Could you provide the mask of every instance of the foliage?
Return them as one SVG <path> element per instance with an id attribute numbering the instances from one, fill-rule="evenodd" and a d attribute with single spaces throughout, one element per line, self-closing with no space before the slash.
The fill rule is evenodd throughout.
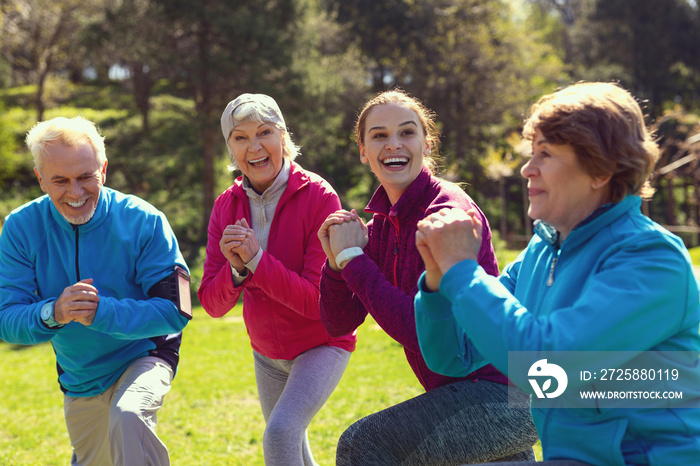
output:
<path id="1" fill-rule="evenodd" d="M 650 215 L 660 223 L 675 226 L 687 227 L 685 232 L 678 232 L 684 239 L 688 246 L 698 245 L 698 234 L 692 230 L 700 226 L 700 115 L 686 112 L 680 105 L 674 108 L 666 110 L 651 126 L 659 144 L 661 152 L 652 180 L 656 193 L 648 206 Z"/>
<path id="2" fill-rule="evenodd" d="M 201 181 L 201 159 L 197 150 L 196 131 L 192 129 L 193 102 L 167 95 L 153 97 L 153 128 L 149 138 L 142 135 L 139 117 L 129 110 L 117 108 L 122 95 L 119 88 L 80 86 L 67 99 L 77 103 L 94 104 L 90 107 L 74 107 L 65 105 L 47 110 L 46 117 L 64 116 L 69 117 L 80 115 L 96 123 L 105 137 L 109 162 L 106 185 L 144 198 L 166 214 L 177 236 L 184 255 L 191 267 L 197 267 L 201 242 L 200 220 L 201 190 L 193 189 Z M 8 171 L 0 170 L 0 186 L 5 188 L 0 193 L 0 218 L 4 218 L 11 210 L 29 200 L 42 194 L 32 170 L 33 162 L 24 144 L 23 137 L 35 122 L 31 111 L 14 107 L 0 115 L 0 167 L 7 167 Z"/>
<path id="3" fill-rule="evenodd" d="M 567 79 L 562 63 L 552 47 L 542 41 L 542 36 L 530 22 L 516 16 L 509 2 L 501 1 L 467 0 L 409 1 L 396 0 L 389 2 L 358 1 L 354 2 L 328 1 L 328 8 L 354 33 L 361 48 L 368 58 L 374 91 L 380 91 L 389 86 L 400 86 L 424 101 L 437 115 L 442 134 L 443 165 L 448 179 L 464 181 L 478 187 L 479 193 L 489 197 L 497 195 L 497 188 L 488 183 L 479 160 L 488 146 L 500 144 L 505 134 L 519 127 L 523 111 L 535 98 Z"/>
<path id="4" fill-rule="evenodd" d="M 697 108 L 698 93 L 700 78 L 700 59 L 696 49 L 700 39 L 700 11 L 697 3 L 686 0 L 658 0 L 654 2 L 634 2 L 627 0 L 528 0 L 538 6 L 542 13 L 556 16 L 561 23 L 559 43 L 566 53 L 566 61 L 571 65 L 573 77 L 577 80 L 619 81 L 637 96 L 648 101 L 652 116 L 660 115 L 667 103 L 682 101 L 687 106 Z"/>
<path id="5" fill-rule="evenodd" d="M 363 208 L 378 183 L 366 166 L 360 164 L 351 131 L 357 113 L 370 94 L 398 85 L 424 101 L 436 114 L 441 133 L 442 177 L 461 183 L 507 240 L 529 234 L 522 181 L 515 166 L 511 175 L 493 178 L 492 155 L 512 153 L 508 135 L 519 132 L 524 112 L 540 95 L 578 79 L 618 80 L 648 102 L 654 117 L 680 104 L 689 113 L 698 110 L 699 56 L 694 47 L 700 33 L 700 13 L 695 1 L 663 0 L 663 8 L 645 4 L 636 9 L 628 0 L 392 0 L 381 2 L 362 0 L 277 0 L 229 2 L 224 0 L 125 0 L 89 2 L 32 0 L 2 1 L 0 80 L 10 84 L 0 94 L 5 107 L 0 145 L 0 162 L 6 171 L 0 175 L 0 213 L 17 200 L 29 199 L 38 193 L 21 139 L 36 119 L 32 114 L 45 108 L 46 116 L 78 111 L 95 115 L 108 133 L 111 184 L 142 195 L 172 216 L 190 258 L 196 259 L 206 240 L 206 227 L 214 198 L 232 181 L 225 168 L 228 155 L 220 135 L 218 119 L 224 104 L 242 92 L 264 92 L 278 100 L 296 142 L 302 146 L 301 165 L 329 179 L 346 207 Z M 71 27 L 71 37 L 48 35 L 59 23 Z M 52 61 L 43 63 L 39 52 L 52 52 Z M 119 79 L 109 73 L 116 68 L 124 72 Z"/>
<path id="6" fill-rule="evenodd" d="M 608 46 L 600 48 L 601 60 L 620 64 L 629 74 L 632 79 L 628 84 L 636 94 L 648 98 L 653 115 L 658 115 L 663 107 L 664 102 L 674 99 L 680 88 L 678 80 L 683 78 L 673 70 L 676 64 L 685 64 L 694 68 L 694 74 L 700 75 L 700 62 L 697 57 L 697 47 L 689 44 L 700 44 L 698 30 L 700 17 L 693 13 L 693 8 L 684 0 L 658 0 L 652 3 L 642 3 L 619 0 L 599 0 L 594 18 L 600 29 L 598 41 Z M 664 31 L 657 35 L 648 34 L 650 30 Z M 693 94 L 684 97 L 697 98 L 698 94 L 696 89 Z"/>
<path id="7" fill-rule="evenodd" d="M 500 271 L 506 266 L 515 260 L 522 250 L 509 249 L 507 242 L 503 239 L 498 231 L 493 231 L 492 243 Z"/>
<path id="8" fill-rule="evenodd" d="M 82 2 L 78 0 L 15 0 L 0 3 L 4 19 L 1 25 L 3 34 L 2 54 L 5 60 L 11 65 L 12 73 L 21 76 L 25 81 L 37 84 L 34 100 L 38 120 L 43 119 L 46 104 L 44 92 L 47 78 L 58 70 L 80 74 L 80 57 L 84 56 L 84 51 L 73 41 L 73 32 L 80 27 L 81 21 L 93 15 L 99 10 L 100 2 Z"/>
<path id="9" fill-rule="evenodd" d="M 34 122 L 33 115 L 16 107 L 4 111 L 2 103 L 0 103 L 0 223 L 4 223 L 4 217 L 12 210 L 30 199 L 41 194 L 39 187 L 33 172 L 33 160 L 24 147 L 24 136 Z"/>
<path id="10" fill-rule="evenodd" d="M 292 53 L 293 80 L 290 84 L 290 93 L 278 97 L 296 143 L 302 146 L 302 156 L 297 160 L 304 168 L 323 175 L 334 187 L 347 187 L 338 191 L 345 206 L 347 197 L 346 188 L 362 183 L 368 177 L 366 169 L 358 163 L 357 150 L 351 136 L 356 107 L 368 97 L 369 87 L 362 72 L 366 61 L 358 47 L 349 40 L 347 30 L 335 21 L 331 14 L 321 10 L 320 3 L 316 0 L 302 1 L 296 28 L 297 32 L 295 46 Z"/>
<path id="11" fill-rule="evenodd" d="M 698 247 L 691 248 L 690 247 L 689 252 L 693 265 L 698 266 L 700 266 L 700 246 L 696 246 Z"/>
<path id="12" fill-rule="evenodd" d="M 21 171 L 22 160 L 15 148 L 16 143 L 14 139 L 10 119 L 4 110 L 4 106 L 0 102 L 0 186 L 5 186 L 11 184 L 16 176 Z"/>

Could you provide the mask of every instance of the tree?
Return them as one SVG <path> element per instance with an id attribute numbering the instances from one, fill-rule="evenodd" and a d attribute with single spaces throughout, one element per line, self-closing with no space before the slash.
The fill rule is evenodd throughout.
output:
<path id="1" fill-rule="evenodd" d="M 442 135 L 441 148 L 446 177 L 458 181 L 465 181 L 476 188 L 469 192 L 480 201 L 488 197 L 499 198 L 498 185 L 490 182 L 480 161 L 489 148 L 505 146 L 505 135 L 519 128 L 524 111 L 536 98 L 568 80 L 559 54 L 555 48 L 545 43 L 543 33 L 529 21 L 517 18 L 506 0 L 394 0 L 386 2 L 328 0 L 328 7 L 358 38 L 358 44 L 367 58 L 374 91 L 379 91 L 392 86 L 399 86 L 421 99 L 436 113 Z M 489 212 L 498 216 L 499 203 Z"/>
<path id="2" fill-rule="evenodd" d="M 501 192 L 498 185 L 490 182 L 480 161 L 492 147 L 504 148 L 508 146 L 505 136 L 520 129 L 523 115 L 531 103 L 544 93 L 549 92 L 568 79 L 557 51 L 542 41 L 542 33 L 525 20 L 517 19 L 506 2 L 474 0 L 444 0 L 432 3 L 434 10 L 434 31 L 426 40 L 424 49 L 412 48 L 409 57 L 397 71 L 398 79 L 403 79 L 408 90 L 424 99 L 437 114 L 441 126 L 443 159 L 447 177 L 468 183 L 472 187 L 469 192 L 480 202 L 488 198 L 500 198 Z M 490 211 L 491 216 L 504 215 L 497 203 Z"/>
<path id="3" fill-rule="evenodd" d="M 665 105 L 681 99 L 687 107 L 697 100 L 700 80 L 700 59 L 697 52 L 697 45 L 700 41 L 700 14 L 697 3 L 686 0 L 658 0 L 654 2 L 636 2 L 628 0 L 531 0 L 543 13 L 556 16 L 561 22 L 560 41 L 566 51 L 565 60 L 571 67 L 574 80 L 618 81 L 640 98 L 648 100 L 649 113 L 653 116 L 660 116 Z"/>
<path id="4" fill-rule="evenodd" d="M 653 184 L 659 188 L 652 204 L 651 214 L 660 219 L 660 223 L 676 226 L 680 224 L 697 228 L 700 224 L 700 115 L 685 112 L 680 105 L 668 110 L 654 122 L 651 129 L 657 137 L 661 151 L 660 158 L 652 179 Z M 677 205 L 678 199 L 683 199 L 682 209 Z M 679 196 L 679 188 L 682 188 L 682 196 Z"/>
<path id="5" fill-rule="evenodd" d="M 414 48 L 422 48 L 423 40 L 429 35 L 435 20 L 431 1 L 388 0 L 384 1 L 366 0 L 327 0 L 326 7 L 340 23 L 348 26 L 357 39 L 360 47 L 371 60 L 368 66 L 374 92 L 379 92 L 395 82 L 395 72 L 397 63 L 407 59 L 407 53 Z"/>
<path id="6" fill-rule="evenodd" d="M 82 35 L 83 41 L 89 50 L 92 63 L 98 67 L 107 68 L 117 65 L 128 70 L 128 81 L 136 106 L 141 114 L 142 128 L 145 134 L 149 133 L 150 96 L 156 79 L 167 76 L 167 69 L 172 66 L 171 58 L 167 53 L 167 45 L 170 41 L 170 28 L 165 18 L 162 6 L 150 0 L 113 0 L 106 4 L 102 17 L 97 18 L 90 24 L 85 27 Z"/>
<path id="7" fill-rule="evenodd" d="M 83 2 L 79 0 L 12 0 L 2 3 L 3 23 L 3 55 L 13 68 L 13 76 L 18 77 L 24 81 L 36 84 L 37 88 L 34 101 L 38 120 L 42 120 L 45 109 L 44 90 L 47 78 L 51 73 L 67 68 L 81 52 L 79 46 L 73 39 L 73 34 L 83 20 L 96 12 L 97 2 Z"/>
<path id="8" fill-rule="evenodd" d="M 658 0 L 654 2 L 632 2 L 621 0 L 599 0 L 593 17 L 598 27 L 598 41 L 607 46 L 599 48 L 599 60 L 621 64 L 631 77 L 628 84 L 637 96 L 649 98 L 652 115 L 660 115 L 664 102 L 675 99 L 678 75 L 674 71 L 674 65 L 685 61 L 682 51 L 688 40 L 692 38 L 698 25 L 693 22 L 691 8 L 685 0 Z"/>
<path id="9" fill-rule="evenodd" d="M 295 2 L 288 0 L 244 0 L 233 2 L 222 0 L 153 0 L 163 8 L 164 18 L 171 32 L 170 39 L 169 61 L 173 66 L 170 76 L 172 80 L 183 83 L 187 95 L 194 100 L 197 118 L 193 124 L 197 125 L 202 148 L 203 226 L 202 231 L 206 232 L 215 196 L 215 160 L 222 150 L 219 116 L 226 103 L 244 91 L 284 95 L 285 86 L 291 79 L 291 54 L 294 47 L 294 29 L 297 12 Z"/>
<path id="10" fill-rule="evenodd" d="M 368 82 L 367 58 L 363 57 L 354 35 L 323 8 L 318 0 L 299 1 L 300 6 L 292 62 L 294 80 L 286 94 L 280 96 L 281 104 L 296 143 L 302 145 L 302 156 L 298 161 L 307 169 L 323 175 L 338 192 L 344 205 L 360 209 L 364 206 L 355 203 L 365 201 L 372 186 L 373 178 L 365 166 L 358 163 L 359 157 L 352 133 L 357 113 L 370 94 L 372 84 Z M 356 191 L 361 186 L 361 192 Z"/>

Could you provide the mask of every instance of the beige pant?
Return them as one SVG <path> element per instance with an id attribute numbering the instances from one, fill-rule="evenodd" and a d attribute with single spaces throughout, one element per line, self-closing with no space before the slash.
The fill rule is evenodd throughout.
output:
<path id="1" fill-rule="evenodd" d="M 157 412 L 162 405 L 164 397 L 170 389 L 173 376 L 172 368 L 160 358 L 148 356 L 134 361 L 114 384 L 101 395 L 85 398 L 64 396 L 64 412 L 69 435 L 73 449 L 71 464 L 79 466 L 119 466 L 150 465 L 157 466 L 170 464 L 167 448 L 156 434 Z"/>

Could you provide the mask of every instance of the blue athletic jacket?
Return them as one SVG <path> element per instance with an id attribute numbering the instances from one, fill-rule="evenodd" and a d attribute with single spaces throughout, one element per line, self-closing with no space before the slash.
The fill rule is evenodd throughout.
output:
<path id="1" fill-rule="evenodd" d="M 60 386 L 67 395 L 78 397 L 93 396 L 105 392 L 134 360 L 149 355 L 161 357 L 176 371 L 182 330 L 188 321 L 171 301 L 163 298 L 149 298 L 148 293 L 152 286 L 170 275 L 177 264 L 188 270 L 174 235 L 164 215 L 146 202 L 103 186 L 93 219 L 84 225 L 74 226 L 67 222 L 57 210 L 47 195 L 21 206 L 8 215 L 0 236 L 0 339 L 17 344 L 35 344 L 51 340 L 56 355 Z M 57 300 L 64 288 L 91 277 L 100 298 L 94 322 L 88 327 L 74 321 L 58 329 L 48 328 L 41 319 L 40 312 L 43 304 Z"/>
<path id="2" fill-rule="evenodd" d="M 454 376 L 466 373 L 484 357 L 523 389 L 532 394 L 527 371 L 508 365 L 509 352 L 588 352 L 594 358 L 625 351 L 632 356 L 670 351 L 686 355 L 684 365 L 678 366 L 686 389 L 683 394 L 683 408 L 672 405 L 649 409 L 641 402 L 630 408 L 603 408 L 593 401 L 581 408 L 555 403 L 559 400 L 531 398 L 533 418 L 542 442 L 544 459 L 568 458 L 594 465 L 650 464 L 655 465 L 700 464 L 700 334 L 700 296 L 688 253 L 681 240 L 640 213 L 640 197 L 628 196 L 621 202 L 588 219 L 576 228 L 559 244 L 556 233 L 540 223 L 536 234 L 515 262 L 506 267 L 499 278 L 489 276 L 473 260 L 459 262 L 442 277 L 439 293 L 425 292 L 423 275 L 415 301 L 420 348 L 432 370 Z M 578 371 L 569 371 L 568 391 L 604 386 L 601 381 L 583 381 Z M 587 364 L 606 368 L 609 361 L 582 360 Z M 631 381 L 624 388 L 636 385 Z"/>

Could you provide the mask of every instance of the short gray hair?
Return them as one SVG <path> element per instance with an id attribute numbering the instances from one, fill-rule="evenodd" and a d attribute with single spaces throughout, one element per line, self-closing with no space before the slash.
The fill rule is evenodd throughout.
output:
<path id="1" fill-rule="evenodd" d="M 28 132 L 25 139 L 26 144 L 32 155 L 34 161 L 35 169 L 40 172 L 43 157 L 47 155 L 46 146 L 49 142 L 59 141 L 70 148 L 86 142 L 92 146 L 98 162 L 101 168 L 107 160 L 104 140 L 94 123 L 80 116 L 72 118 L 58 117 L 35 124 Z"/>
<path id="2" fill-rule="evenodd" d="M 279 107 L 274 99 L 264 94 L 250 94 L 246 93 L 229 102 L 221 116 L 221 128 L 230 157 L 231 162 L 227 168 L 232 172 L 239 168 L 228 145 L 228 140 L 233 129 L 237 126 L 251 121 L 271 124 L 280 130 L 285 143 L 283 156 L 293 161 L 300 153 L 300 147 L 293 142 L 290 134 L 287 130 L 284 118 Z"/>

